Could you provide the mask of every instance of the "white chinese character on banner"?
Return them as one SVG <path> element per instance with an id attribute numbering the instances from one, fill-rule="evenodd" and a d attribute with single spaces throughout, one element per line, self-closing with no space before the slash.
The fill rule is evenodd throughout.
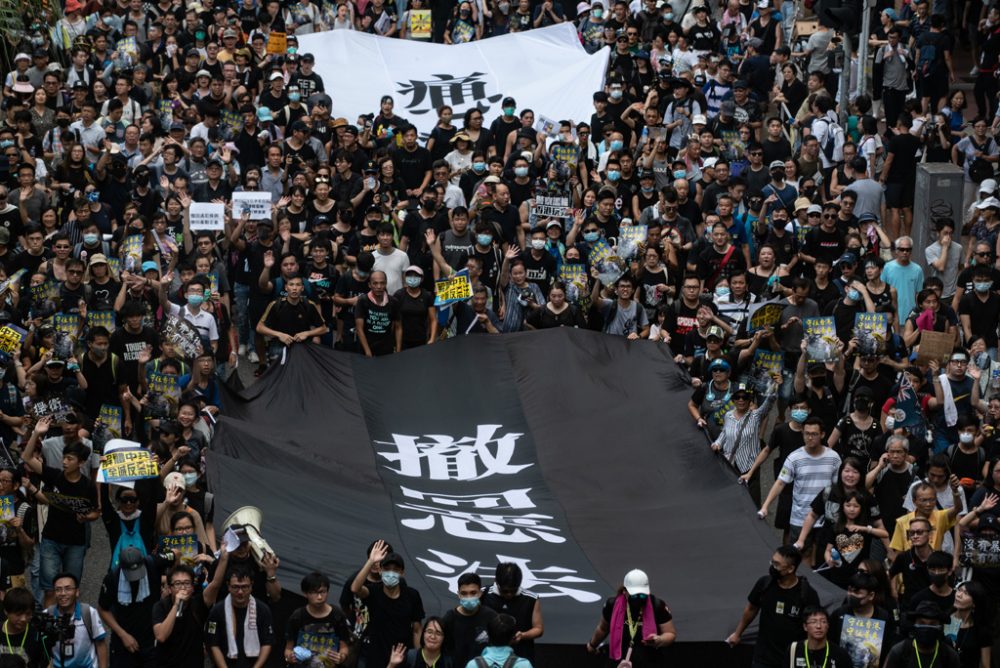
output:
<path id="1" fill-rule="evenodd" d="M 398 465 L 398 469 L 387 465 L 390 470 L 403 476 L 416 478 L 427 477 L 433 480 L 454 480 L 465 481 L 478 480 L 494 475 L 509 475 L 518 473 L 533 464 L 511 465 L 516 440 L 524 434 L 512 433 L 494 436 L 501 425 L 477 425 L 476 437 L 465 437 L 458 439 L 443 435 L 430 434 L 423 437 L 398 434 L 392 434 L 393 441 L 374 441 L 378 445 L 395 445 L 396 451 L 378 452 L 379 456 Z M 423 466 L 426 461 L 426 472 Z"/>
<path id="2" fill-rule="evenodd" d="M 516 490 L 477 497 L 425 494 L 402 488 L 405 495 L 425 501 L 425 503 L 399 503 L 396 507 L 422 515 L 418 518 L 402 519 L 401 523 L 408 528 L 420 531 L 433 530 L 439 517 L 442 529 L 452 536 L 474 540 L 513 543 L 526 543 L 538 540 L 556 544 L 564 543 L 566 539 L 559 535 L 559 528 L 543 523 L 552 520 L 552 516 L 535 513 L 512 514 L 508 512 L 488 513 L 458 510 L 458 502 L 470 504 L 475 508 L 491 508 L 502 511 L 522 510 L 535 507 L 528 498 L 525 490 Z M 500 506 L 500 499 L 506 502 Z"/>
<path id="3" fill-rule="evenodd" d="M 576 575 L 577 571 L 565 567 L 555 566 L 533 569 L 528 559 L 496 554 L 496 563 L 511 562 L 518 564 L 523 576 L 522 588 L 533 593 L 540 598 L 569 597 L 581 603 L 593 603 L 602 599 L 602 594 L 590 590 L 585 585 L 596 585 L 596 581 Z M 485 564 L 478 560 L 471 560 L 436 550 L 428 550 L 433 558 L 417 557 L 430 571 L 429 577 L 445 582 L 451 592 L 458 593 L 458 579 L 463 573 L 474 572 L 487 579 L 493 577 L 495 570 L 495 564 Z"/>

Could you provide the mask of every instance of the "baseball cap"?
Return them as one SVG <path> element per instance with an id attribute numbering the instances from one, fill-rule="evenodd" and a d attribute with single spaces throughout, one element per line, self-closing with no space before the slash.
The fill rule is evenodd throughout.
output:
<path id="1" fill-rule="evenodd" d="M 545 228 L 546 230 L 551 228 L 554 227 L 562 228 L 562 223 L 558 220 L 551 220 L 546 224 Z"/>
<path id="2" fill-rule="evenodd" d="M 750 87 L 749 83 L 745 80 L 739 80 L 735 82 L 733 89 L 749 89 Z M 755 41 L 760 42 L 759 38 L 755 38 L 751 40 L 750 39 L 751 43 Z M 735 109 L 735 103 L 734 106 Z"/>
<path id="3" fill-rule="evenodd" d="M 977 209 L 996 208 L 1000 209 L 1000 200 L 992 196 L 985 199 L 981 202 L 975 205 Z"/>
<path id="4" fill-rule="evenodd" d="M 159 271 L 159 265 L 154 261 L 147 261 L 142 263 L 141 268 L 142 273 L 149 271 Z"/>
<path id="5" fill-rule="evenodd" d="M 271 72 L 273 73 L 269 76 L 269 80 L 283 79 L 284 77 L 282 73 L 280 72 Z"/>
<path id="6" fill-rule="evenodd" d="M 998 184 L 996 180 L 991 178 L 983 180 L 980 184 L 978 191 L 980 193 L 996 193 Z"/>
<path id="7" fill-rule="evenodd" d="M 223 38 L 237 38 L 237 31 L 231 28 L 227 28 L 223 33 Z"/>
<path id="8" fill-rule="evenodd" d="M 714 168 L 718 161 L 718 159 L 714 157 L 709 157 L 704 161 L 702 165 L 703 169 Z"/>
<path id="9" fill-rule="evenodd" d="M 710 372 L 717 369 L 721 369 L 727 371 L 731 370 L 730 364 L 725 360 L 720 358 L 712 361 L 709 365 L 708 369 Z"/>
<path id="10" fill-rule="evenodd" d="M 145 558 L 140 550 L 135 547 L 129 547 L 121 551 L 119 562 L 122 570 L 128 582 L 135 582 L 145 577 L 147 573 Z"/>
<path id="11" fill-rule="evenodd" d="M 259 121 L 265 122 L 269 122 L 273 120 L 272 112 L 267 106 L 257 107 L 257 116 Z"/>
<path id="12" fill-rule="evenodd" d="M 26 60 L 30 61 L 31 59 L 31 55 L 30 57 L 28 53 L 21 52 L 16 55 L 14 59 L 14 63 L 20 60 Z"/>
<path id="13" fill-rule="evenodd" d="M 405 269 L 404 274 L 414 273 L 423 276 L 424 274 L 423 269 L 415 265 L 411 265 Z"/>
<path id="14" fill-rule="evenodd" d="M 717 325 L 713 325 L 708 328 L 706 335 L 706 339 L 714 337 L 720 340 L 725 340 L 726 337 L 722 328 Z"/>
<path id="15" fill-rule="evenodd" d="M 821 206 L 817 204 L 811 204 L 807 210 L 807 214 L 811 214 L 815 213 L 817 214 L 821 214 L 823 210 Z"/>
<path id="16" fill-rule="evenodd" d="M 861 214 L 858 218 L 858 222 L 867 222 L 871 221 L 876 222 L 878 221 L 878 217 L 875 213 L 867 212 Z"/>
<path id="17" fill-rule="evenodd" d="M 769 170 L 771 170 L 779 168 L 784 169 L 786 164 L 781 160 L 773 160 L 769 166 Z"/>
<path id="18" fill-rule="evenodd" d="M 649 595 L 650 591 L 649 583 L 649 579 L 647 575 L 644 571 L 637 569 L 633 569 L 625 575 L 623 583 L 627 593 L 631 596 L 642 594 Z"/>
<path id="19" fill-rule="evenodd" d="M 703 114 L 696 114 L 691 118 L 692 125 L 707 125 L 707 117 Z"/>
<path id="20" fill-rule="evenodd" d="M 300 62 L 306 62 L 315 63 L 315 56 L 310 53 L 305 53 L 300 56 Z"/>
<path id="21" fill-rule="evenodd" d="M 97 264 L 108 264 L 108 259 L 103 253 L 98 253 L 91 256 L 88 263 L 88 267 Z"/>
<path id="22" fill-rule="evenodd" d="M 855 265 L 858 261 L 858 257 L 855 253 L 851 252 L 845 252 L 834 262 L 834 266 L 842 264 Z"/>
<path id="23" fill-rule="evenodd" d="M 585 2 L 579 2 L 576 8 L 578 15 L 585 13 L 589 11 L 591 7 L 591 5 Z"/>

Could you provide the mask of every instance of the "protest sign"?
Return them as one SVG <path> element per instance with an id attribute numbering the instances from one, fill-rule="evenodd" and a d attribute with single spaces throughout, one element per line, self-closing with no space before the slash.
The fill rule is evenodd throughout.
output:
<path id="1" fill-rule="evenodd" d="M 122 270 L 123 266 L 122 262 L 120 258 L 112 257 L 107 257 L 109 268 L 114 275 L 120 275 Z"/>
<path id="2" fill-rule="evenodd" d="M 115 312 L 110 310 L 100 311 L 96 311 L 88 310 L 86 319 L 88 328 L 103 327 L 113 333 L 116 327 L 115 318 Z"/>
<path id="3" fill-rule="evenodd" d="M 51 398 L 34 403 L 32 407 L 32 411 L 36 418 L 49 417 L 56 423 L 64 422 L 67 415 L 74 413 L 73 408 L 61 397 L 51 397 Z"/>
<path id="4" fill-rule="evenodd" d="M 772 381 L 772 374 L 782 374 L 784 367 L 784 353 L 780 351 L 773 351 L 757 349 L 754 354 L 753 362 L 750 373 L 751 377 L 750 379 L 755 388 L 759 392 L 766 392 Z"/>
<path id="5" fill-rule="evenodd" d="M 149 391 L 158 393 L 173 400 L 175 404 L 179 401 L 181 393 L 179 382 L 179 377 L 176 375 L 153 371 L 147 375 L 147 384 Z"/>
<path id="6" fill-rule="evenodd" d="M 27 271 L 26 269 L 19 269 L 2 282 L 0 282 L 0 296 L 7 292 L 13 284 L 19 284 L 22 277 Z"/>
<path id="7" fill-rule="evenodd" d="M 14 495 L 4 495 L 0 497 L 0 524 L 5 524 L 14 518 L 16 514 L 15 510 L 16 498 Z"/>
<path id="8" fill-rule="evenodd" d="M 270 219 L 272 211 L 271 193 L 259 191 L 241 191 L 232 193 L 232 210 L 234 218 L 242 216 L 244 212 L 248 212 L 251 220 L 255 220 Z"/>
<path id="9" fill-rule="evenodd" d="M 571 216 L 572 212 L 570 198 L 565 196 L 539 196 L 534 199 L 530 210 L 530 214 L 538 219 L 553 218 L 565 219 Z"/>
<path id="10" fill-rule="evenodd" d="M 27 331 L 15 325 L 5 325 L 0 330 L 0 361 L 5 363 L 13 358 L 20 346 Z"/>
<path id="11" fill-rule="evenodd" d="M 435 282 L 435 306 L 444 306 L 456 302 L 467 300 L 472 297 L 472 287 L 467 270 L 462 270 L 445 279 L 441 280 Z"/>
<path id="12" fill-rule="evenodd" d="M 593 244 L 588 257 L 591 266 L 597 269 L 599 280 L 606 286 L 612 286 L 625 271 L 626 267 L 624 261 L 616 255 L 605 239 L 600 239 Z"/>
<path id="13" fill-rule="evenodd" d="M 51 323 L 57 332 L 61 332 L 74 340 L 78 337 L 81 321 L 79 314 L 65 313 L 55 313 L 51 318 Z"/>
<path id="14" fill-rule="evenodd" d="M 40 284 L 30 286 L 29 290 L 32 302 L 35 304 L 39 304 L 47 300 L 53 299 L 58 293 L 58 283 L 52 279 L 48 279 Z"/>
<path id="15" fill-rule="evenodd" d="M 878 619 L 857 617 L 852 615 L 845 615 L 843 619 L 840 645 L 850 655 L 853 667 L 875 668 L 879 666 L 885 637 L 886 621 Z"/>
<path id="16" fill-rule="evenodd" d="M 835 339 L 836 333 L 834 318 L 830 316 L 806 318 L 802 321 L 807 344 L 806 354 L 808 363 L 822 363 L 835 361 L 839 357 Z"/>
<path id="17" fill-rule="evenodd" d="M 185 320 L 173 316 L 169 316 L 164 320 L 163 335 L 175 345 L 185 358 L 194 358 L 202 352 L 203 348 L 201 337 L 197 329 Z"/>
<path id="18" fill-rule="evenodd" d="M 159 540 L 160 553 L 164 553 L 175 550 L 179 551 L 179 562 L 190 566 L 194 565 L 195 559 L 198 555 L 200 551 L 200 546 L 196 535 L 192 534 L 186 535 L 173 535 L 161 536 Z"/>
<path id="19" fill-rule="evenodd" d="M 749 311 L 749 318 L 747 330 L 750 334 L 763 329 L 773 329 L 778 323 L 786 304 L 782 302 L 774 301 L 769 301 L 751 305 Z"/>
<path id="20" fill-rule="evenodd" d="M 139 449 L 119 449 L 101 456 L 101 469 L 103 481 L 110 483 L 128 482 L 148 478 L 155 478 L 159 476 L 158 462 L 149 450 Z"/>
<path id="21" fill-rule="evenodd" d="M 548 137 L 554 137 L 558 134 L 560 126 L 559 122 L 540 114 L 538 116 L 534 126 L 534 130 Z"/>
<path id="22" fill-rule="evenodd" d="M 617 255 L 627 261 L 635 257 L 638 253 L 640 248 L 645 244 L 648 231 L 648 226 L 643 224 L 634 224 L 632 225 L 624 225 L 620 227 L 618 240 Z"/>
<path id="23" fill-rule="evenodd" d="M 431 11 L 428 9 L 409 9 L 410 25 L 409 35 L 415 40 L 429 40 L 431 37 Z"/>
<path id="24" fill-rule="evenodd" d="M 141 272 L 141 264 L 143 237 L 141 234 L 134 234 L 126 237 L 122 245 L 121 252 L 124 264 L 124 268 L 130 272 L 137 273 Z"/>
<path id="25" fill-rule="evenodd" d="M 234 133 L 239 132 L 243 125 L 243 116 L 237 111 L 232 111 L 225 109 L 220 109 L 220 125 L 229 129 Z"/>
<path id="26" fill-rule="evenodd" d="M 89 499 L 63 494 L 46 489 L 42 491 L 44 496 L 48 503 L 48 505 L 75 514 L 86 514 L 92 511 L 93 507 Z"/>
<path id="27" fill-rule="evenodd" d="M 193 202 L 190 206 L 189 213 L 190 229 L 194 231 L 203 230 L 220 231 L 225 229 L 225 205 L 222 203 L 203 203 Z"/>
<path id="28" fill-rule="evenodd" d="M 860 355 L 870 355 L 884 353 L 888 328 L 888 314 L 883 313 L 860 312 L 856 314 L 853 334 L 858 342 L 858 350 Z"/>
<path id="29" fill-rule="evenodd" d="M 159 117 L 163 126 L 168 127 L 173 121 L 173 103 L 170 99 L 159 100 L 158 109 Z"/>
<path id="30" fill-rule="evenodd" d="M 939 362 L 945 362 L 951 355 L 955 346 L 955 340 L 954 335 L 943 332 L 938 332 L 926 330 L 921 332 L 919 343 L 917 347 L 917 362 L 924 362 L 935 360 Z"/>
<path id="31" fill-rule="evenodd" d="M 269 33 L 266 49 L 266 54 L 285 56 L 287 53 L 287 37 L 286 33 L 273 31 Z"/>
<path id="32" fill-rule="evenodd" d="M 560 281 L 564 283 L 566 287 L 566 298 L 570 303 L 579 304 L 583 300 L 589 296 L 587 293 L 588 282 L 586 277 L 585 266 L 579 263 L 565 263 L 560 266 L 558 276 Z"/>
<path id="33" fill-rule="evenodd" d="M 102 404 L 98 418 L 101 424 L 105 427 L 110 438 L 121 438 L 122 434 L 123 418 L 123 411 L 122 407 L 109 404 Z"/>

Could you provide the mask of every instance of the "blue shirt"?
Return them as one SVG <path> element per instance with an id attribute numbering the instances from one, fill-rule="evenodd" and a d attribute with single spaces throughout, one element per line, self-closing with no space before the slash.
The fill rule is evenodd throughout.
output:
<path id="1" fill-rule="evenodd" d="M 481 656 L 487 663 L 490 668 L 501 668 L 513 652 L 513 648 L 506 646 L 487 646 L 483 651 Z M 523 658 L 519 658 L 514 662 L 513 668 L 532 668 L 532 663 L 528 660 Z M 478 668 L 477 660 L 473 659 L 466 664 L 465 668 Z"/>
<path id="2" fill-rule="evenodd" d="M 897 322 L 904 322 L 912 309 L 916 307 L 916 294 L 923 287 L 924 275 L 922 268 L 913 261 L 904 266 L 893 260 L 886 264 L 882 272 L 882 279 L 897 291 Z"/>

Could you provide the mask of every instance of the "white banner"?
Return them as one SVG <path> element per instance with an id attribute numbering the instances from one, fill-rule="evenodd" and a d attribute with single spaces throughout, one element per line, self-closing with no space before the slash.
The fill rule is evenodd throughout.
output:
<path id="1" fill-rule="evenodd" d="M 195 202 L 190 205 L 189 217 L 190 219 L 190 229 L 194 231 L 204 230 L 217 231 L 222 231 L 225 227 L 225 205 L 221 203 L 199 203 Z"/>
<path id="2" fill-rule="evenodd" d="M 593 112 L 592 93 L 602 89 L 610 51 L 607 47 L 592 55 L 585 53 L 573 25 L 568 23 L 457 45 L 442 45 L 379 37 L 355 31 L 338 30 L 299 36 L 299 52 L 315 55 L 316 71 L 328 82 L 336 82 L 330 88 L 333 117 L 344 117 L 353 125 L 361 114 L 378 113 L 381 96 L 392 95 L 395 102 L 394 113 L 414 124 L 422 136 L 429 135 L 437 121 L 436 108 L 447 104 L 454 109 L 455 125 L 460 126 L 464 111 L 477 107 L 484 113 L 484 128 L 499 114 L 502 98 L 512 96 L 520 109 L 529 108 L 552 119 L 569 119 L 575 122 L 588 121 Z"/>
<path id="3" fill-rule="evenodd" d="M 271 193 L 260 191 L 239 191 L 232 194 L 232 215 L 235 220 L 242 216 L 244 211 L 248 211 L 250 215 L 250 220 L 261 220 L 271 218 L 272 208 Z"/>

